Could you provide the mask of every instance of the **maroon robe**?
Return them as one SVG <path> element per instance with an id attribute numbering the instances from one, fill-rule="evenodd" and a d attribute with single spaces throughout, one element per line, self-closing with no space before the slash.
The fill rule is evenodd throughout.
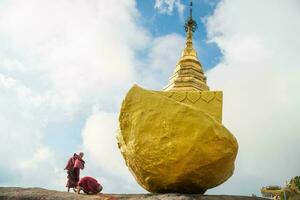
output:
<path id="1" fill-rule="evenodd" d="M 83 160 L 76 154 L 74 154 L 73 157 L 72 157 L 69 159 L 65 168 L 67 171 L 68 177 L 67 175 L 68 180 L 66 186 L 66 187 L 71 188 L 76 188 L 78 182 L 80 177 L 80 169 L 84 169 L 84 164 L 85 164 L 84 160 Z"/>
<path id="2" fill-rule="evenodd" d="M 86 176 L 86 177 L 81 178 L 79 182 L 78 181 L 78 186 L 82 187 L 83 191 L 88 194 L 96 194 L 100 192 L 99 189 L 99 187 L 100 185 L 102 189 L 102 187 L 97 181 L 97 180 L 91 177 Z"/>

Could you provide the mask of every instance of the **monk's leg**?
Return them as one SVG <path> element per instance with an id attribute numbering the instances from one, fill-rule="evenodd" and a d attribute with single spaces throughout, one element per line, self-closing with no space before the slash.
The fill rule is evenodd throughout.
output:
<path id="1" fill-rule="evenodd" d="M 76 183 L 79 181 L 80 177 L 80 169 L 76 167 L 76 169 L 75 167 L 73 172 L 74 174 L 74 179 Z"/>
<path id="2" fill-rule="evenodd" d="M 68 180 L 66 186 L 67 188 L 68 186 L 68 193 L 70 190 L 70 188 L 74 188 L 73 189 L 77 187 L 78 180 L 78 176 L 73 170 L 69 170 L 68 173 L 68 178 L 67 176 Z"/>

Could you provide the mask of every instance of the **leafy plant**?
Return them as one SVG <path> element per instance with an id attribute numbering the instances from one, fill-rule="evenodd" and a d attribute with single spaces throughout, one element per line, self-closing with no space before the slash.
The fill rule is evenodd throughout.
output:
<path id="1" fill-rule="evenodd" d="M 295 178 L 294 176 L 294 182 L 298 189 L 299 191 L 300 189 L 300 176 L 296 176 Z"/>

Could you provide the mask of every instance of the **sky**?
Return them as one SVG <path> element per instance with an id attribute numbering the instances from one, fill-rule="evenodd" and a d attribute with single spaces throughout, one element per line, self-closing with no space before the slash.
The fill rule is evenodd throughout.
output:
<path id="1" fill-rule="evenodd" d="M 118 126 L 118 115 L 121 102 L 132 85 L 137 84 L 148 89 L 161 90 L 166 84 L 173 71 L 185 44 L 184 22 L 188 14 L 188 2 L 181 0 L 92 0 L 88 1 L 80 0 L 0 0 L 0 155 L 2 159 L 0 163 L 0 186 L 41 187 L 65 191 L 66 173 L 63 169 L 68 158 L 75 152 L 85 151 L 86 168 L 81 172 L 82 176 L 90 175 L 100 180 L 104 187 L 104 192 L 123 193 L 142 193 L 146 191 L 138 185 L 126 167 L 116 144 L 116 134 Z M 299 147 L 300 133 L 299 115 L 300 109 L 300 66 L 300 2 L 296 0 L 243 0 L 194 0 L 193 15 L 198 24 L 198 29 L 194 36 L 194 42 L 211 90 L 222 90 L 224 95 L 223 110 L 223 124 L 235 135 L 239 144 L 239 148 L 234 175 L 225 183 L 208 191 L 207 194 L 260 195 L 259 189 L 265 185 L 282 185 L 288 180 L 300 173 Z"/>

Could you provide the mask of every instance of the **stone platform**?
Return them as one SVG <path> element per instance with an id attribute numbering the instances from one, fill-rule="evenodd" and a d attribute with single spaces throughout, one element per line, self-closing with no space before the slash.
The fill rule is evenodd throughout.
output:
<path id="1" fill-rule="evenodd" d="M 253 197 L 240 196 L 220 195 L 202 195 L 196 194 L 198 195 L 188 194 L 112 194 L 90 195 L 81 194 L 79 195 L 73 192 L 67 193 L 69 192 L 64 192 L 44 189 L 40 188 L 28 188 L 6 187 L 0 187 L 0 200 L 136 200 L 140 199 L 151 200 L 261 200 L 265 198 Z"/>

